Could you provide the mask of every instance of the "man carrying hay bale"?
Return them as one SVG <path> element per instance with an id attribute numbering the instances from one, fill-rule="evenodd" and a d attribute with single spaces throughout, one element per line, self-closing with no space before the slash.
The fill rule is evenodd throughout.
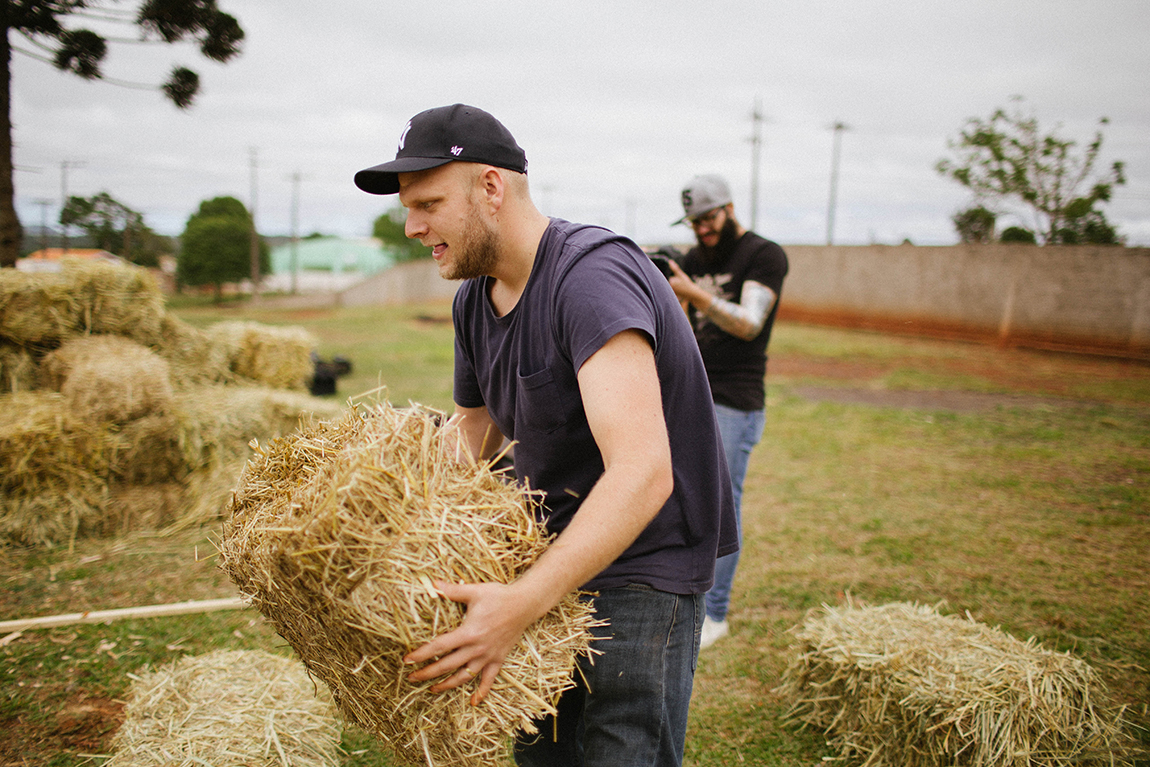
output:
<path id="1" fill-rule="evenodd" d="M 436 680 L 436 693 L 476 683 L 471 703 L 478 705 L 491 689 L 507 655 L 528 627 L 574 590 L 592 591 L 596 616 L 610 624 L 597 630 L 599 657 L 580 660 L 575 687 L 562 694 L 556 722 L 537 722 L 541 736 L 520 736 L 514 752 L 519 765 L 680 765 L 706 591 L 712 583 L 715 558 L 737 549 L 731 489 L 702 362 L 690 328 L 667 282 L 637 245 L 606 230 L 544 217 L 529 199 L 525 154 L 505 127 L 484 111 L 460 104 L 420 112 L 404 127 L 395 160 L 356 173 L 356 185 L 372 194 L 397 194 L 409 212 L 405 232 L 431 247 L 443 278 L 465 280 L 455 299 L 456 363 L 454 394 L 461 442 L 477 458 L 491 459 L 505 437 L 514 441 L 517 479 L 542 492 L 547 528 L 559 537 L 520 578 L 510 583 L 435 583 L 441 594 L 468 608 L 462 624 L 407 654 L 413 682 Z"/>

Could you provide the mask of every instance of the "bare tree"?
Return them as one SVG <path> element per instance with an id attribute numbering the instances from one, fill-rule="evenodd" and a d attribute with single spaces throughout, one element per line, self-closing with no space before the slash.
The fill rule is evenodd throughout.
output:
<path id="1" fill-rule="evenodd" d="M 0 0 L 0 17 L 4 25 L 4 35 L 0 42 L 0 60 L 4 68 L 0 80 L 0 107 L 3 113 L 0 131 L 0 267 L 13 266 L 19 255 L 21 227 L 14 205 L 11 102 L 11 55 L 17 52 L 48 62 L 60 69 L 90 80 L 103 78 L 100 66 L 107 52 L 108 41 L 104 36 L 81 26 L 85 19 L 122 23 L 137 27 L 143 39 L 169 44 L 188 39 L 196 41 L 203 56 L 223 63 L 240 52 L 244 33 L 235 17 L 219 10 L 215 0 L 145 0 L 133 15 L 105 0 Z M 191 105 L 199 89 L 198 74 L 178 65 L 159 88 L 178 108 L 185 109 Z M 19 35 L 32 49 L 13 45 L 12 33 Z"/>

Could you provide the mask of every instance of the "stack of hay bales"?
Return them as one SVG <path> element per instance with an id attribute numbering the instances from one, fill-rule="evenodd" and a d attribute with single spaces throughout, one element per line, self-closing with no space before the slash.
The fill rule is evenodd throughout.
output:
<path id="1" fill-rule="evenodd" d="M 316 688 L 300 662 L 261 651 L 218 651 L 199 656 L 191 656 L 133 677 L 124 722 L 113 740 L 114 752 L 105 767 L 165 767 L 169 765 L 238 764 L 256 766 L 334 767 L 340 763 L 340 728 L 329 699 L 316 696 Z"/>
<path id="2" fill-rule="evenodd" d="M 559 693 L 571 686 L 576 654 L 589 652 L 591 607 L 572 594 L 531 627 L 507 658 L 490 694 L 477 708 L 469 705 L 473 685 L 438 694 L 429 692 L 433 682 L 412 684 L 403 656 L 463 621 L 465 607 L 439 595 L 434 581 L 511 583 L 537 559 L 550 541 L 536 518 L 535 495 L 493 472 L 490 465 L 459 461 L 453 425 L 441 426 L 442 415 L 418 406 L 400 410 L 383 401 L 364 411 L 348 411 L 339 419 L 309 423 L 293 434 L 256 448 L 237 485 L 220 547 L 223 570 L 297 652 L 312 674 L 326 683 L 343 715 L 384 742 L 406 764 L 485 767 L 506 764 L 509 738 L 520 728 L 533 731 L 531 719 L 554 713 Z"/>
<path id="3" fill-rule="evenodd" d="M 218 515 L 252 438 L 271 436 L 294 428 L 300 415 L 319 408 L 324 415 L 338 413 L 338 406 L 304 395 L 312 341 L 304 331 L 246 324 L 244 333 L 201 331 L 165 313 L 163 295 L 147 270 L 125 266 L 68 262 L 60 273 L 28 273 L 0 269 L 0 539 L 30 544 L 58 544 L 85 535 L 110 533 Z"/>
<path id="4" fill-rule="evenodd" d="M 848 606 L 813 610 L 795 631 L 800 652 L 784 673 L 782 684 L 776 691 L 791 702 L 790 718 L 823 731 L 845 759 L 854 759 L 873 767 L 941 767 L 953 765 L 980 767 L 1064 767 L 1090 765 L 1132 765 L 1133 739 L 1123 726 L 1122 710 L 1111 707 L 1104 684 L 1090 665 L 1066 653 L 1053 652 L 967 618 L 940 615 L 936 609 L 903 602 L 874 607 Z"/>

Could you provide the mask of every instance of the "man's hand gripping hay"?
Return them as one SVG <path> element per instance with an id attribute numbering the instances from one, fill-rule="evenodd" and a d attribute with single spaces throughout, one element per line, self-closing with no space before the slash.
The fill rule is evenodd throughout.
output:
<path id="1" fill-rule="evenodd" d="M 466 615 L 476 625 L 500 602 L 478 596 L 506 590 L 545 553 L 549 540 L 535 517 L 535 495 L 492 472 L 489 464 L 456 460 L 454 425 L 441 426 L 442 415 L 419 407 L 401 410 L 384 403 L 363 412 L 348 412 L 338 421 L 314 423 L 257 451 L 239 479 L 221 547 L 224 570 L 293 647 L 313 675 L 326 682 L 345 717 L 385 740 L 403 759 L 431 764 L 496 764 L 506 755 L 506 741 L 517 729 L 531 727 L 531 719 L 552 713 L 559 694 L 570 685 L 576 654 L 587 653 L 592 610 L 573 592 L 528 626 L 520 641 L 511 643 L 493 672 L 487 649 L 478 654 L 467 642 L 410 677 L 411 662 L 426 662 L 412 652 L 459 631 Z M 471 688 L 465 664 L 483 655 L 483 696 Z"/>

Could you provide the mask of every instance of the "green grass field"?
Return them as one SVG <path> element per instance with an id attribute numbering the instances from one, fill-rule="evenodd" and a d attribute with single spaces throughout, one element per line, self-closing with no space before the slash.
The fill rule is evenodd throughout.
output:
<path id="1" fill-rule="evenodd" d="M 785 706 L 772 691 L 792 655 L 788 631 L 811 608 L 852 598 L 873 604 L 905 600 L 941 606 L 1060 651 L 1070 651 L 1095 666 L 1139 728 L 1150 725 L 1150 367 L 1143 363 L 902 337 L 782 323 L 772 341 L 767 429 L 751 460 L 744 500 L 744 551 L 731 608 L 732 635 L 703 653 L 698 670 L 686 762 L 691 765 L 810 765 L 829 755 L 820 733 L 800 732 L 784 721 Z M 98 765 L 119 722 L 129 672 L 217 648 L 290 650 L 252 611 L 240 611 L 25 632 L 0 648 L 0 764 Z M 79 542 L 75 551 L 0 549 L 0 619 L 228 596 L 234 592 L 211 558 L 218 522 L 196 530 Z M 390 399 L 450 409 L 452 337 L 447 304 L 296 312 L 188 305 L 174 311 L 196 325 L 237 318 L 307 327 L 318 337 L 320 355 L 349 357 L 355 372 L 339 381 L 339 399 L 383 385 Z M 390 765 L 371 738 L 350 731 L 345 738 L 348 765 Z"/>

